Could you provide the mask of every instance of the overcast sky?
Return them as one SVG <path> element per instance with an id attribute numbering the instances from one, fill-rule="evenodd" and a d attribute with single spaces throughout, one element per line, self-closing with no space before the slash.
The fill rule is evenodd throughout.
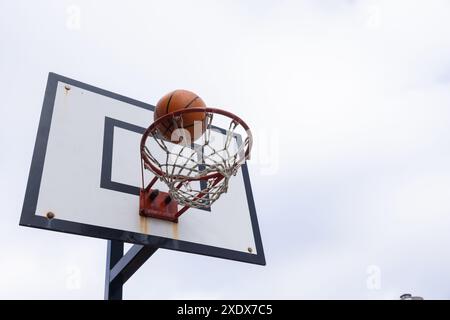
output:
<path id="1" fill-rule="evenodd" d="M 394 299 L 407 292 L 437 299 L 450 299 L 450 165 L 450 1 L 147 1 L 4 1 L 0 2 L 0 100 L 0 207 L 3 219 L 0 225 L 1 261 L 0 298 L 103 299 L 106 241 L 22 227 L 18 225 L 48 72 L 54 72 L 153 104 L 165 93 L 176 88 L 187 88 L 199 93 L 208 104 L 223 107 L 241 116 L 254 130 L 256 147 L 249 167 L 267 262 L 264 267 L 160 249 L 126 284 L 124 294 L 126 299 L 181 298 L 319 298 Z"/>

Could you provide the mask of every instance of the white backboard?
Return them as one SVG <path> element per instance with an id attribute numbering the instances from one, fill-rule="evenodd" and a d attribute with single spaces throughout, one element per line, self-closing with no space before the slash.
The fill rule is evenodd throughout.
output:
<path id="1" fill-rule="evenodd" d="M 231 179 L 228 191 L 207 210 L 191 208 L 188 212 L 182 215 L 177 223 L 139 216 L 139 191 L 141 180 L 139 145 L 143 131 L 152 123 L 154 106 L 51 73 L 48 81 L 21 220 L 21 225 L 158 247 L 260 264 L 265 264 L 264 256 L 246 163 L 242 166 L 237 175 Z M 160 190 L 167 191 L 167 187 L 158 181 Z M 55 215 L 51 220 L 46 217 L 49 211 Z"/>

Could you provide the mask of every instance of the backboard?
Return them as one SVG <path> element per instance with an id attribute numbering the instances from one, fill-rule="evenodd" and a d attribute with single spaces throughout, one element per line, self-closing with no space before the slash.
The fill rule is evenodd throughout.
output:
<path id="1" fill-rule="evenodd" d="M 120 241 L 223 258 L 264 265 L 265 260 L 246 162 L 242 165 L 236 176 L 231 179 L 228 191 L 208 209 L 191 208 L 188 213 L 183 215 L 178 223 L 139 216 L 139 193 L 141 176 L 139 146 L 142 135 L 153 119 L 154 106 L 71 79 L 50 72 L 48 80 L 21 217 L 20 225 L 87 236 Z M 159 181 L 160 187 L 164 191 L 164 185 Z"/>

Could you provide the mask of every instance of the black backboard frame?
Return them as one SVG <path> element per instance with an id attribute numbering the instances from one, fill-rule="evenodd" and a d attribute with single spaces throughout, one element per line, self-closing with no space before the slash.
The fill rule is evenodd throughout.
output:
<path id="1" fill-rule="evenodd" d="M 25 226 L 109 240 L 115 240 L 124 242 L 197 254 L 261 265 L 266 263 L 249 176 L 247 164 L 242 165 L 242 170 L 256 249 L 256 253 L 248 253 L 173 239 L 110 228 L 64 220 L 56 218 L 50 219 L 35 214 L 38 199 L 48 140 L 52 121 L 52 117 L 58 82 L 62 82 L 74 86 L 102 95 L 125 102 L 134 106 L 154 111 L 154 106 L 143 102 L 139 101 L 72 79 L 53 73 L 49 73 L 41 115 L 33 154 L 20 222 L 20 226 Z M 101 180 L 98 185 L 101 187 Z"/>

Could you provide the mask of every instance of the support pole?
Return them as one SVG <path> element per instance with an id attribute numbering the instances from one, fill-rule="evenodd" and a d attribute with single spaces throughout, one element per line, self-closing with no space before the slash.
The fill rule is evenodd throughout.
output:
<path id="1" fill-rule="evenodd" d="M 107 266 L 105 284 L 105 300 L 121 300 L 122 298 L 123 286 L 128 279 L 156 252 L 157 248 L 140 245 L 133 245 L 124 256 L 123 251 L 123 242 L 113 240 L 109 240 L 108 243 Z"/>
<path id="2" fill-rule="evenodd" d="M 112 269 L 123 256 L 124 248 L 124 244 L 122 241 L 112 240 L 108 240 L 107 247 L 106 272 L 105 283 L 105 287 L 104 300 L 122 300 L 122 294 L 123 284 L 118 282 L 112 283 L 110 281 L 110 274 Z"/>

